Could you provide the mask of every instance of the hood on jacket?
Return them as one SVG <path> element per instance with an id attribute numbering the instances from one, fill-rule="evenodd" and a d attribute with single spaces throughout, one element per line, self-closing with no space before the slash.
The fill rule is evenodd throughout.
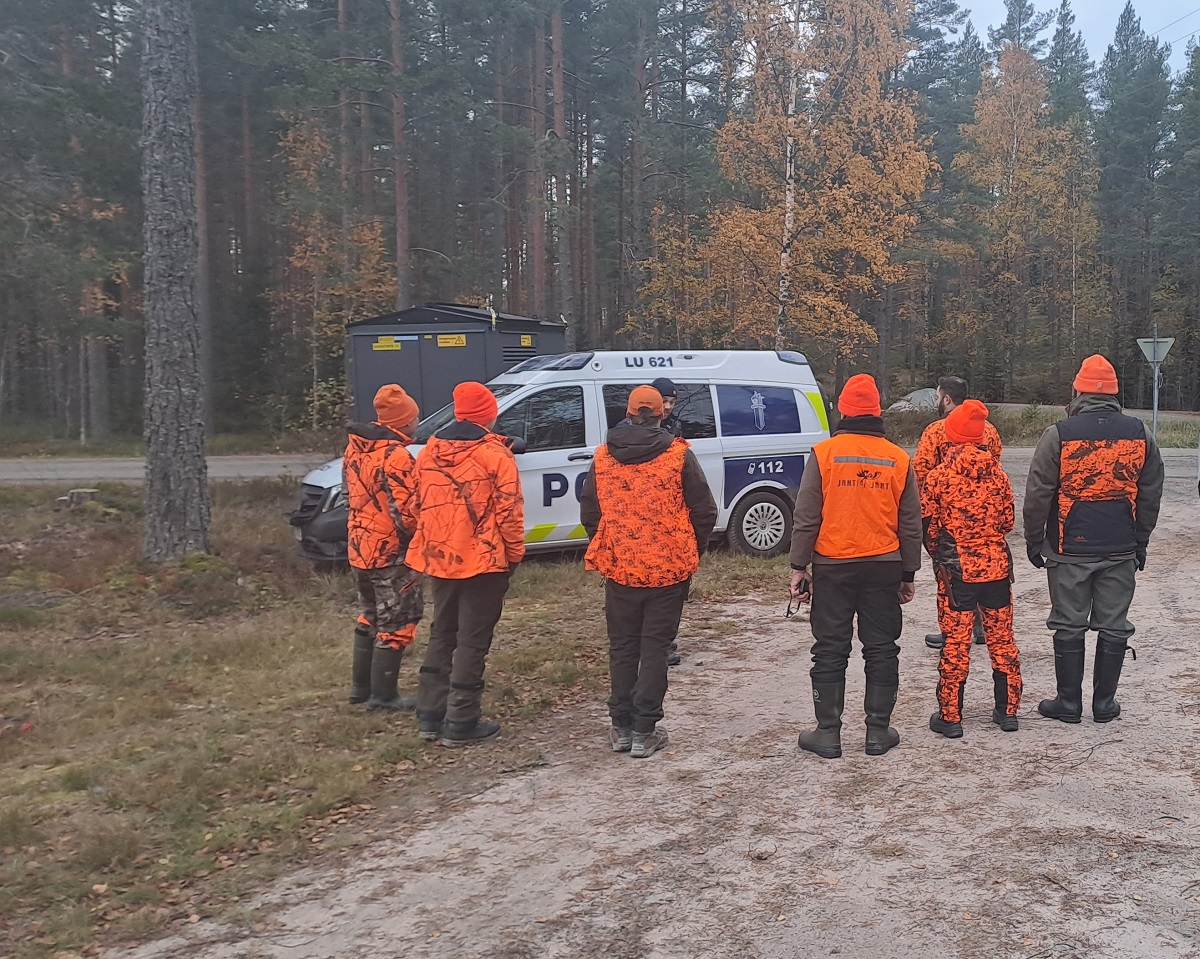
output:
<path id="1" fill-rule="evenodd" d="M 622 423 L 612 428 L 607 434 L 606 443 L 610 454 L 621 464 L 630 465 L 650 462 L 666 451 L 674 441 L 675 437 L 661 429 Z"/>
<path id="2" fill-rule="evenodd" d="M 442 467 L 451 467 L 468 459 L 484 444 L 495 443 L 507 449 L 503 437 L 469 421 L 462 420 L 453 422 L 433 435 L 425 447 L 431 457 Z"/>
<path id="3" fill-rule="evenodd" d="M 1109 411 L 1119 413 L 1123 411 L 1119 400 L 1116 396 L 1108 394 L 1097 394 L 1085 393 L 1077 396 L 1067 405 L 1067 415 L 1076 415 L 1082 413 Z"/>
<path id="4" fill-rule="evenodd" d="M 947 452 L 944 462 L 947 469 L 978 482 L 998 467 L 998 462 L 989 450 L 984 447 L 968 444 L 955 444 Z"/>
<path id="5" fill-rule="evenodd" d="M 368 451 L 378 445 L 398 442 L 407 446 L 411 441 L 408 437 L 377 422 L 370 423 L 351 423 L 347 425 L 348 442 L 356 450 L 362 452 Z"/>
<path id="6" fill-rule="evenodd" d="M 840 419 L 834 434 L 843 433 L 859 434 L 877 436 L 885 436 L 884 422 L 882 416 L 862 415 L 864 416 L 845 416 Z"/>

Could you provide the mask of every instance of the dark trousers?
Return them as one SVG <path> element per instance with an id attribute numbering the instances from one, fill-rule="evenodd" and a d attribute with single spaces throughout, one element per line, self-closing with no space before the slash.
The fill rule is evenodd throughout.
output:
<path id="1" fill-rule="evenodd" d="M 608 702 L 610 716 L 615 726 L 649 734 L 663 717 L 663 703 L 668 687 L 668 647 L 676 635 L 690 585 L 688 581 L 666 587 L 650 588 L 627 587 L 608 580 L 605 585 L 605 607 L 610 649 L 611 694 Z"/>
<path id="2" fill-rule="evenodd" d="M 510 580 L 508 573 L 492 573 L 461 580 L 427 577 L 432 586 L 434 609 L 428 648 L 419 675 L 418 712 L 444 716 L 446 722 L 473 723 L 480 718 L 484 671 L 495 628 L 501 615 Z"/>
<path id="3" fill-rule="evenodd" d="M 810 623 L 814 639 L 811 675 L 813 683 L 843 683 L 851 650 L 854 622 L 856 617 L 868 684 L 898 688 L 898 641 L 902 631 L 902 614 L 898 596 L 902 575 L 902 564 L 898 561 L 866 561 L 840 564 L 814 564 Z"/>

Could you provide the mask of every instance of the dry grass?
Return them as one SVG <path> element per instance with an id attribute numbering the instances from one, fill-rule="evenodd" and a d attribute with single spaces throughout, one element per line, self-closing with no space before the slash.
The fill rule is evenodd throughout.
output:
<path id="1" fill-rule="evenodd" d="M 511 730 L 498 744 L 454 758 L 417 740 L 412 717 L 382 717 L 345 704 L 354 593 L 349 576 L 319 574 L 299 558 L 282 513 L 293 505 L 294 483 L 267 481 L 213 486 L 216 555 L 157 570 L 139 564 L 140 505 L 133 490 L 109 485 L 88 509 L 56 512 L 51 505 L 61 489 L 0 487 L 0 936 L 16 959 L 89 949 L 97 942 L 144 938 L 196 916 L 230 911 L 264 877 L 353 839 L 339 823 L 367 823 L 379 807 L 427 794 L 452 777 L 495 778 L 503 764 L 528 758 L 522 727 L 565 705 L 603 698 L 606 662 L 601 586 L 574 558 L 529 561 L 515 578 L 489 665 L 487 709 Z M 697 601 L 720 601 L 764 587 L 781 593 L 785 563 L 763 563 L 719 553 L 710 556 L 693 589 Z M 722 631 L 726 624 L 689 617 L 689 630 Z M 415 685 L 415 665 L 403 670 L 407 686 Z"/>
<path id="2" fill-rule="evenodd" d="M 1062 408 L 1031 405 L 1018 411 L 996 408 L 991 411 L 989 418 L 999 431 L 1005 445 L 1015 447 L 1034 446 L 1047 428 L 1066 416 Z M 885 413 L 885 421 L 889 438 L 900 445 L 915 446 L 925 428 L 938 417 L 932 412 L 913 413 Z M 1196 449 L 1200 436 L 1200 421 L 1193 419 L 1174 419 L 1166 414 L 1160 418 L 1157 437 L 1160 447 Z"/>

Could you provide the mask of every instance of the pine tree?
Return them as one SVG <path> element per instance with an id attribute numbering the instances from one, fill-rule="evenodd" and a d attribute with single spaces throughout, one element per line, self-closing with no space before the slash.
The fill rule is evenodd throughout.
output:
<path id="1" fill-rule="evenodd" d="M 988 28 L 989 44 L 993 53 L 999 54 L 1005 44 L 1009 44 L 1036 57 L 1041 56 L 1046 50 L 1046 41 L 1040 38 L 1052 21 L 1053 15 L 1050 11 L 1040 12 L 1036 11 L 1032 0 L 1005 0 L 1006 20 L 999 28 Z"/>
<path id="2" fill-rule="evenodd" d="M 1200 399 L 1200 243 L 1196 242 L 1200 220 L 1200 45 L 1192 48 L 1187 70 L 1179 80 L 1174 99 L 1176 108 L 1173 136 L 1166 152 L 1166 168 L 1162 176 L 1161 229 L 1162 282 L 1156 300 L 1157 315 L 1162 322 L 1160 333 L 1175 335 L 1179 340 L 1165 374 L 1173 378 L 1187 406 L 1195 410 Z"/>
<path id="3" fill-rule="evenodd" d="M 1091 113 L 1090 96 L 1095 80 L 1095 65 L 1089 56 L 1082 32 L 1074 30 L 1075 18 L 1069 0 L 1063 0 L 1057 12 L 1055 31 L 1046 63 L 1049 74 L 1049 95 L 1055 121 L 1064 125 L 1074 120 L 1086 121 Z"/>
<path id="4" fill-rule="evenodd" d="M 210 505 L 204 449 L 204 401 L 200 369 L 200 334 L 196 308 L 198 272 L 194 106 L 198 91 L 191 0 L 154 0 L 143 9 L 143 143 L 142 174 L 145 203 L 145 274 L 146 352 L 145 435 L 146 448 L 144 557 L 155 562 L 177 560 L 191 553 L 210 552 Z"/>

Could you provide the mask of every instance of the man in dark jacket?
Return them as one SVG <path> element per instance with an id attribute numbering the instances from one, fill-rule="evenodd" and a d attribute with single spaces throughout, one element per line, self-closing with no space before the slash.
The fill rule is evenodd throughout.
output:
<path id="1" fill-rule="evenodd" d="M 665 377 L 661 377 L 654 380 L 651 385 L 663 397 L 663 419 L 659 427 L 674 437 L 682 437 L 682 423 L 674 411 L 678 400 L 678 390 L 673 381 Z"/>
<path id="2" fill-rule="evenodd" d="M 686 442 L 660 429 L 664 414 L 662 397 L 653 387 L 641 386 L 632 390 L 628 404 L 629 423 L 615 426 L 597 452 L 581 493 L 581 522 L 591 538 L 585 565 L 605 576 L 605 607 L 610 645 L 611 695 L 608 702 L 612 726 L 610 737 L 614 752 L 630 751 L 635 758 L 645 758 L 668 745 L 668 732 L 659 726 L 668 684 L 667 648 L 677 631 L 691 576 L 698 570 L 699 556 L 709 539 L 719 513 L 700 465 Z"/>
<path id="3" fill-rule="evenodd" d="M 858 374 L 848 381 L 837 402 L 842 418 L 833 437 L 815 445 L 806 465 L 797 497 L 791 551 L 791 595 L 795 601 L 812 602 L 811 627 L 814 638 L 811 675 L 817 730 L 799 735 L 798 747 L 828 759 L 841 757 L 841 716 L 844 708 L 845 680 L 856 616 L 864 656 L 867 683 L 864 704 L 867 728 L 865 750 L 868 755 L 882 755 L 900 743 L 899 733 L 889 725 L 898 690 L 898 643 L 903 623 L 901 605 L 913 600 L 915 572 L 921 567 L 922 523 L 920 496 L 908 453 L 885 438 L 878 388 L 870 375 Z"/>
<path id="4" fill-rule="evenodd" d="M 1115 698 L 1129 639 L 1135 631 L 1127 616 L 1135 588 L 1135 573 L 1145 568 L 1148 543 L 1158 517 L 1164 480 L 1164 465 L 1156 444 L 1142 421 L 1121 412 L 1116 371 L 1102 355 L 1087 357 L 1073 383 L 1074 394 L 1066 419 L 1047 429 L 1037 445 L 1029 472 L 1023 515 L 1027 554 L 1034 567 L 1047 569 L 1052 609 L 1046 625 L 1052 630 L 1058 695 L 1038 704 L 1041 715 L 1077 724 L 1082 718 L 1082 683 L 1087 629 L 1098 631 L 1093 680 L 1093 718 L 1101 724 L 1116 719 L 1122 709 Z"/>

